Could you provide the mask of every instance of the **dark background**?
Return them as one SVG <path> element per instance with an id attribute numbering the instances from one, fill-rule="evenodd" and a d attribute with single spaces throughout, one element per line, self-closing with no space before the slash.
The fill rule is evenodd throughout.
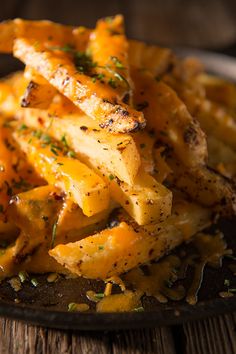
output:
<path id="1" fill-rule="evenodd" d="M 0 20 L 18 17 L 29 19 L 48 19 L 66 24 L 79 25 L 94 27 L 96 20 L 100 17 L 121 13 L 125 16 L 127 35 L 132 38 L 142 39 L 146 41 L 169 46 L 188 46 L 208 49 L 225 53 L 236 56 L 236 0 L 2 0 L 0 10 Z M 0 65 L 1 72 L 7 63 L 11 66 L 13 62 L 7 57 L 1 56 Z"/>

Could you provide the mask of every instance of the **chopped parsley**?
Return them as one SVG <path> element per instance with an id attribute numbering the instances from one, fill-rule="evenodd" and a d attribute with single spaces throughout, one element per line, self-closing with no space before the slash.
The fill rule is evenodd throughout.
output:
<path id="1" fill-rule="evenodd" d="M 104 250 L 104 246 L 102 245 L 101 245 L 97 248 L 100 250 Z"/>
<path id="2" fill-rule="evenodd" d="M 75 152 L 71 150 L 67 152 L 67 156 L 71 158 L 75 158 L 76 156 Z"/>
<path id="3" fill-rule="evenodd" d="M 23 124 L 17 129 L 20 131 L 26 130 L 28 127 L 24 124 Z"/>
<path id="4" fill-rule="evenodd" d="M 68 148 L 69 147 L 66 137 L 65 133 L 61 138 L 61 141 L 64 146 L 64 147 Z"/>
<path id="5" fill-rule="evenodd" d="M 21 283 L 24 283 L 28 278 L 29 277 L 27 272 L 23 271 L 20 271 L 18 274 L 18 276 L 20 280 Z"/>
<path id="6" fill-rule="evenodd" d="M 125 68 L 121 61 L 115 56 L 111 56 L 110 58 L 114 64 L 115 64 L 116 68 L 123 69 Z"/>
<path id="7" fill-rule="evenodd" d="M 31 284 L 35 287 L 37 287 L 39 284 L 38 280 L 36 278 L 32 278 L 31 280 Z"/>
<path id="8" fill-rule="evenodd" d="M 116 87 L 117 89 L 117 83 L 114 79 L 110 78 L 108 81 L 108 83 L 111 87 L 115 89 Z"/>
<path id="9" fill-rule="evenodd" d="M 77 309 L 77 304 L 75 303 L 70 303 L 68 306 L 68 312 L 75 312 Z"/>
<path id="10" fill-rule="evenodd" d="M 141 305 L 140 307 L 134 308 L 134 310 L 132 311 L 137 312 L 143 312 L 144 310 L 144 309 Z"/>
<path id="11" fill-rule="evenodd" d="M 52 233 L 51 248 L 55 247 L 54 246 L 55 240 L 56 239 L 57 227 L 58 220 L 53 224 Z"/>
<path id="12" fill-rule="evenodd" d="M 109 176 L 109 180 L 111 180 L 111 181 L 115 178 L 114 175 L 110 174 Z"/>
<path id="13" fill-rule="evenodd" d="M 104 293 L 95 293 L 94 296 L 95 298 L 100 299 L 104 298 L 105 294 L 104 296 Z"/>

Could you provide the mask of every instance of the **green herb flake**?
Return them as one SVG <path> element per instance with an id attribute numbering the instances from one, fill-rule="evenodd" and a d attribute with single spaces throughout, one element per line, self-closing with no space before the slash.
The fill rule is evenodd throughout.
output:
<path id="1" fill-rule="evenodd" d="M 97 248 L 100 250 L 104 250 L 104 246 L 102 245 L 101 245 Z"/>
<path id="2" fill-rule="evenodd" d="M 111 180 L 111 181 L 115 178 L 114 175 L 110 174 L 109 176 L 109 180 Z"/>
<path id="3" fill-rule="evenodd" d="M 105 294 L 104 296 L 104 293 L 95 293 L 94 296 L 95 298 L 100 299 L 104 298 Z"/>
<path id="4" fill-rule="evenodd" d="M 38 280 L 36 278 L 32 278 L 30 282 L 31 282 L 31 284 L 35 287 L 37 287 L 39 284 Z"/>
<path id="5" fill-rule="evenodd" d="M 55 148 L 51 146 L 50 149 L 50 150 L 54 155 L 58 156 L 58 153 Z"/>
<path id="6" fill-rule="evenodd" d="M 123 69 L 125 68 L 121 61 L 115 56 L 111 56 L 110 58 L 113 62 L 115 64 L 116 68 Z"/>
<path id="7" fill-rule="evenodd" d="M 20 278 L 21 283 L 23 283 L 29 278 L 28 273 L 24 271 L 20 271 L 18 274 L 19 280 Z"/>
<path id="8" fill-rule="evenodd" d="M 18 131 L 23 131 L 27 129 L 28 127 L 24 124 L 22 124 L 18 129 Z"/>
<path id="9" fill-rule="evenodd" d="M 67 154 L 67 156 L 71 158 L 75 158 L 76 156 L 76 155 L 74 151 L 68 151 Z"/>
<path id="10" fill-rule="evenodd" d="M 63 145 L 67 148 L 69 147 L 66 137 L 65 133 L 61 138 L 61 141 Z"/>
<path id="11" fill-rule="evenodd" d="M 117 87 L 117 83 L 114 79 L 110 78 L 108 81 L 108 83 L 112 88 L 116 89 Z"/>
<path id="12" fill-rule="evenodd" d="M 75 51 L 74 47 L 70 44 L 64 44 L 66 45 L 59 47 L 61 46 L 53 46 L 49 47 L 49 50 L 54 50 L 52 51 L 56 50 L 65 52 L 69 53 L 73 52 L 72 53 Z"/>
<path id="13" fill-rule="evenodd" d="M 68 306 L 68 312 L 75 312 L 77 309 L 77 304 L 75 303 L 70 303 Z"/>
<path id="14" fill-rule="evenodd" d="M 55 241 L 56 237 L 57 229 L 57 224 L 58 220 L 53 224 L 52 233 L 51 248 L 55 247 L 54 246 Z"/>
<path id="15" fill-rule="evenodd" d="M 111 16 L 107 16 L 109 17 L 105 17 L 104 20 L 104 21 L 108 23 L 112 23 L 113 21 L 113 17 Z"/>
<path id="16" fill-rule="evenodd" d="M 45 134 L 44 133 L 41 137 L 41 140 L 46 144 L 50 144 L 51 142 L 51 137 L 49 135 Z"/>
<path id="17" fill-rule="evenodd" d="M 32 133 L 33 136 L 39 139 L 40 139 L 42 135 L 42 131 L 38 130 L 34 131 Z"/>
<path id="18" fill-rule="evenodd" d="M 140 307 L 134 308 L 134 310 L 132 311 L 137 312 L 144 312 L 144 309 L 141 305 Z"/>
<path id="19" fill-rule="evenodd" d="M 224 285 L 228 287 L 230 286 L 230 280 L 229 279 L 225 279 L 224 281 Z"/>

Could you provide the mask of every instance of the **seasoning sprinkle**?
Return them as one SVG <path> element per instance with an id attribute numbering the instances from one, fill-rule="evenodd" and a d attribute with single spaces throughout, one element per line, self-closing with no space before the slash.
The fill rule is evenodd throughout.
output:
<path id="1" fill-rule="evenodd" d="M 53 224 L 52 233 L 51 248 L 55 247 L 54 246 L 55 241 L 56 237 L 57 229 L 57 224 L 58 220 Z"/>
<path id="2" fill-rule="evenodd" d="M 134 308 L 134 310 L 132 311 L 137 312 L 143 312 L 144 310 L 144 309 L 141 305 L 141 307 Z"/>
<path id="3" fill-rule="evenodd" d="M 37 287 L 39 284 L 38 280 L 36 278 L 32 278 L 30 282 L 31 282 L 31 284 L 35 287 Z"/>
<path id="4" fill-rule="evenodd" d="M 18 274 L 19 280 L 20 278 L 21 283 L 24 283 L 28 278 L 29 277 L 27 272 L 23 271 L 20 271 Z"/>

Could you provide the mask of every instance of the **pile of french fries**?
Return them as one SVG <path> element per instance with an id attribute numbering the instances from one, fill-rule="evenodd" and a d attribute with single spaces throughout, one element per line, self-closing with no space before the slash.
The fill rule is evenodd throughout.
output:
<path id="1" fill-rule="evenodd" d="M 95 29 L 66 26 L 48 21 L 11 20 L 0 24 L 0 52 L 11 53 L 25 64 L 25 69 L 0 80 L 0 239 L 8 244 L 0 258 L 0 268 L 4 277 L 23 269 L 32 272 L 67 272 L 93 279 L 106 279 L 117 276 L 133 268 L 159 258 L 215 221 L 218 215 L 230 217 L 235 214 L 236 206 L 234 182 L 236 170 L 236 89 L 234 85 L 221 79 L 207 75 L 201 64 L 195 58 L 178 59 L 170 49 L 153 46 L 126 38 L 123 17 L 119 15 L 98 20 Z"/>

